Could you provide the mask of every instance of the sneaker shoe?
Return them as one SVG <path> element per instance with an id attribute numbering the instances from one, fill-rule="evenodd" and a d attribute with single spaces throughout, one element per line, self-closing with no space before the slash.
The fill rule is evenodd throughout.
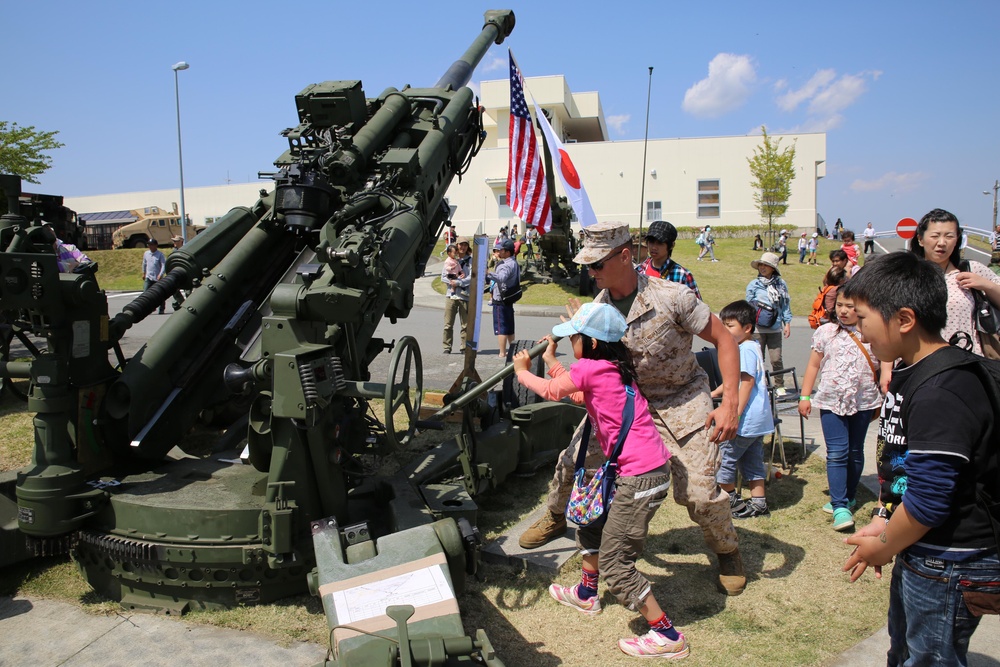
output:
<path id="1" fill-rule="evenodd" d="M 567 528 L 565 514 L 554 515 L 550 510 L 544 513 L 542 517 L 526 530 L 519 539 L 519 546 L 524 549 L 532 549 L 537 548 L 564 534 Z"/>
<path id="2" fill-rule="evenodd" d="M 853 529 L 855 525 L 851 511 L 845 508 L 836 508 L 833 513 L 833 529 L 836 531 L 843 532 Z"/>
<path id="3" fill-rule="evenodd" d="M 710 261 L 714 262 L 718 262 L 720 260 L 716 259 L 713 259 Z"/>
<path id="4" fill-rule="evenodd" d="M 783 387 L 777 387 L 775 390 L 775 394 L 779 397 L 783 397 L 787 394 L 787 390 Z"/>
<path id="5" fill-rule="evenodd" d="M 720 573 L 718 579 L 718 586 L 720 591 L 730 596 L 735 596 L 739 595 L 744 591 L 746 583 L 746 577 L 743 563 L 738 549 L 730 553 L 724 554 L 717 554 L 719 562 Z"/>
<path id="6" fill-rule="evenodd" d="M 832 504 L 829 502 L 822 506 L 822 511 L 829 514 L 833 514 L 834 510 Z M 857 500 L 848 500 L 848 509 L 853 512 L 857 504 Z"/>
<path id="7" fill-rule="evenodd" d="M 743 509 L 738 511 L 736 510 L 732 511 L 733 518 L 738 519 L 745 519 L 763 516 L 769 516 L 770 514 L 769 510 L 766 505 L 762 508 L 757 504 L 751 501 L 752 502 L 746 502 Z"/>
<path id="8" fill-rule="evenodd" d="M 548 590 L 551 597 L 561 604 L 575 609 L 588 616 L 595 616 L 602 612 L 599 596 L 597 595 L 585 600 L 581 599 L 577 594 L 577 585 L 568 587 L 555 584 L 551 584 Z"/>
<path id="9" fill-rule="evenodd" d="M 742 511 L 746 506 L 746 501 L 739 495 L 734 492 L 730 494 L 730 498 L 729 499 L 731 512 Z"/>
<path id="10" fill-rule="evenodd" d="M 658 632 L 652 629 L 642 636 L 619 640 L 618 645 L 621 651 L 630 656 L 637 657 L 658 657 L 670 659 L 686 658 L 689 654 L 689 648 L 683 633 L 679 633 L 679 640 L 670 640 Z"/>

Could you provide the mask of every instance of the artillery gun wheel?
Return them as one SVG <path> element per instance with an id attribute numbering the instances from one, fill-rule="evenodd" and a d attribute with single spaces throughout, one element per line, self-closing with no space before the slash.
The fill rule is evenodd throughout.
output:
<path id="1" fill-rule="evenodd" d="M 404 336 L 396 344 L 391 355 L 384 398 L 385 406 L 384 422 L 388 444 L 394 449 L 398 450 L 407 446 L 415 433 L 422 397 L 422 361 L 417 340 L 411 336 Z M 406 418 L 406 427 L 400 431 L 396 429 L 396 418 Z"/>
<path id="2" fill-rule="evenodd" d="M 15 338 L 23 344 L 32 358 L 36 358 L 40 355 L 40 351 L 25 333 L 5 322 L 0 327 L 0 361 L 4 362 L 11 361 L 10 347 Z M 27 395 L 6 372 L 0 370 L 0 391 L 7 389 L 11 395 L 22 401 L 27 401 Z M 0 369 L 4 368 L 1 364 Z"/>
<path id="3" fill-rule="evenodd" d="M 541 397 L 525 387 L 512 375 L 504 379 L 503 386 L 503 402 L 507 405 L 509 410 L 523 406 L 542 402 Z M 517 340 L 510 345 L 508 349 L 507 364 L 511 363 L 515 355 L 523 350 L 530 350 L 536 345 L 538 341 L 526 340 Z M 545 366 L 541 354 L 530 362 L 529 369 L 533 374 L 539 377 L 545 377 Z"/>

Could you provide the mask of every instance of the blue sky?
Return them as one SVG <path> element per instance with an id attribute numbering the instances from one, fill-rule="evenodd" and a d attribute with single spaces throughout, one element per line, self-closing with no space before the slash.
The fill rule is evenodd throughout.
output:
<path id="1" fill-rule="evenodd" d="M 858 231 L 870 219 L 878 229 L 891 229 L 900 217 L 918 217 L 934 206 L 949 209 L 967 226 L 989 227 L 993 200 L 981 194 L 1000 178 L 998 110 L 1000 2 L 788 2 L 626 2 L 511 2 L 518 22 L 507 44 L 493 48 L 475 74 L 474 81 L 504 78 L 506 46 L 513 50 L 526 76 L 564 74 L 572 91 L 599 91 L 614 141 L 643 139 L 649 66 L 653 66 L 649 137 L 745 135 L 766 124 L 770 132 L 823 130 L 827 132 L 827 177 L 819 182 L 819 211 L 830 224 L 839 217 Z M 253 181 L 287 146 L 278 133 L 297 122 L 293 96 L 312 82 L 360 78 L 369 97 L 390 86 L 430 86 L 478 33 L 483 10 L 501 5 L 470 1 L 341 3 L 307 0 L 283 5 L 253 1 L 72 2 L 5 2 L 4 67 L 0 68 L 0 119 L 59 132 L 65 147 L 53 153 L 53 167 L 31 191 L 74 196 L 176 187 L 178 179 L 173 64 L 184 59 L 192 68 L 179 74 L 186 187 Z M 601 187 L 581 174 L 588 189 Z"/>

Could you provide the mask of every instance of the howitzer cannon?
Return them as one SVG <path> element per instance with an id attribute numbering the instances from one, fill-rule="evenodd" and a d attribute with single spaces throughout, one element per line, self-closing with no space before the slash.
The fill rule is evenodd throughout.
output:
<path id="1" fill-rule="evenodd" d="M 416 428 L 422 388 L 420 353 L 412 337 L 389 343 L 374 336 L 380 320 L 406 318 L 413 304 L 413 282 L 422 272 L 449 211 L 443 198 L 453 177 L 460 176 L 484 139 L 481 113 L 465 83 L 492 43 L 501 43 L 515 26 L 512 11 L 489 11 L 479 36 L 432 88 L 390 88 L 367 99 L 359 81 L 331 81 L 309 86 L 295 98 L 300 124 L 283 132 L 290 146 L 275 162 L 274 187 L 250 207 L 236 208 L 168 258 L 166 276 L 111 318 L 94 266 L 75 274 L 60 273 L 40 228 L 14 213 L 0 220 L 0 310 L 25 330 L 46 339 L 47 349 L 29 364 L 29 409 L 35 412 L 35 449 L 29 466 L 0 480 L 0 517 L 16 521 L 27 542 L 3 530 L 6 555 L 69 550 L 85 578 L 97 591 L 129 608 L 172 613 L 271 601 L 309 589 L 323 598 L 332 631 L 343 625 L 393 633 L 384 609 L 397 603 L 388 595 L 368 604 L 356 603 L 355 591 L 396 576 L 416 587 L 413 597 L 426 598 L 406 626 L 413 656 L 425 651 L 428 664 L 446 664 L 444 656 L 476 653 L 489 664 L 499 665 L 484 637 L 465 639 L 455 599 L 479 561 L 473 496 L 497 484 L 513 471 L 552 459 L 579 419 L 579 408 L 555 403 L 509 409 L 509 420 L 487 420 L 479 433 L 473 427 L 475 404 L 465 405 L 465 431 L 392 476 L 377 475 L 377 458 L 405 446 Z M 411 664 L 384 639 L 338 635 L 339 665 Z M 132 359 L 124 359 L 118 341 L 178 290 L 192 292 Z M 372 382 L 369 364 L 387 349 L 392 354 L 387 382 Z M 548 449 L 533 446 L 527 434 L 534 428 Z M 372 398 L 384 401 L 383 419 L 375 418 Z M 219 428 L 192 438 L 207 423 Z"/>

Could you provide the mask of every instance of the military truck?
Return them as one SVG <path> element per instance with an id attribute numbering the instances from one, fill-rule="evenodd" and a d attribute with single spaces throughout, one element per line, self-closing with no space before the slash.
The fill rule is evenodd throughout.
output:
<path id="1" fill-rule="evenodd" d="M 113 233 L 112 239 L 113 249 L 129 248 L 145 248 L 150 239 L 155 239 L 161 247 L 171 246 L 171 237 L 182 236 L 180 226 L 180 215 L 176 210 L 168 211 L 156 206 L 151 206 L 140 209 L 135 209 L 129 212 L 137 218 L 136 222 L 124 225 Z M 187 220 L 187 239 L 192 239 L 200 231 Z"/>

